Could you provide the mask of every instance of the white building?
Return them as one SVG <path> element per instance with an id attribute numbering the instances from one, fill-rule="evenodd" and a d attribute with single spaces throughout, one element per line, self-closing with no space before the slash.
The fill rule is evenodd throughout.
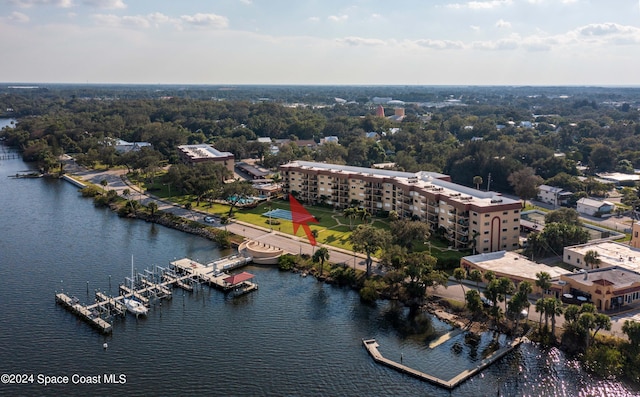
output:
<path id="1" fill-rule="evenodd" d="M 600 214 L 608 214 L 612 212 L 614 208 L 614 204 L 610 202 L 586 198 L 583 198 L 577 201 L 577 212 L 588 215 L 593 216 Z"/>
<path id="2" fill-rule="evenodd" d="M 555 206 L 559 206 L 567 203 L 572 193 L 567 191 L 563 191 L 563 188 L 555 187 L 543 184 L 538 187 L 538 199 L 543 202 Z"/>

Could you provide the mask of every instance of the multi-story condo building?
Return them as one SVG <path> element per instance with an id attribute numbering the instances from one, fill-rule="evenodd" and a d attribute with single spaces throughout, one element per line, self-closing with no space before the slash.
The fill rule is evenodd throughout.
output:
<path id="1" fill-rule="evenodd" d="M 428 222 L 432 233 L 442 233 L 455 248 L 475 248 L 475 252 L 489 252 L 518 249 L 519 243 L 521 202 L 504 197 L 497 193 L 481 191 L 453 183 L 447 175 L 424 171 L 413 173 L 301 161 L 294 161 L 280 167 L 284 192 L 293 194 L 298 200 L 312 204 L 322 203 L 331 205 L 338 209 L 355 206 L 367 209 L 372 214 L 396 211 L 400 217 Z"/>

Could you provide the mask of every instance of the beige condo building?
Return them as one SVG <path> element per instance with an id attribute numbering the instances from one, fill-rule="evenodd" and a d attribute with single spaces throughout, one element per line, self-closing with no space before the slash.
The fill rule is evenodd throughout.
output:
<path id="1" fill-rule="evenodd" d="M 293 194 L 301 202 L 312 204 L 325 203 L 340 209 L 355 206 L 366 209 L 372 214 L 396 211 L 400 217 L 416 219 L 428 223 L 432 233 L 443 233 L 454 248 L 474 248 L 478 253 L 518 249 L 519 243 L 521 202 L 504 197 L 495 192 L 486 192 L 453 183 L 447 175 L 424 171 L 413 173 L 303 161 L 293 161 L 280 167 L 284 192 Z"/>

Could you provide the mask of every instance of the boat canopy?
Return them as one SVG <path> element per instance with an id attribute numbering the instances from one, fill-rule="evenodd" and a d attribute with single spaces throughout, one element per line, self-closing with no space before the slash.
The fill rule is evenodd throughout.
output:
<path id="1" fill-rule="evenodd" d="M 243 282 L 253 278 L 255 276 L 252 274 L 247 272 L 243 272 L 238 274 L 227 277 L 223 279 L 224 282 L 231 285 L 235 285 Z"/>

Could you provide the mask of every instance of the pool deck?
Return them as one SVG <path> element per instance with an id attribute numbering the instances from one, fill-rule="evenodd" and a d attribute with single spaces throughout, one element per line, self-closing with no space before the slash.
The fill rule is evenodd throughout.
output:
<path id="1" fill-rule="evenodd" d="M 497 350 L 489 356 L 481 361 L 476 367 L 462 371 L 462 372 L 449 380 L 445 380 L 417 370 L 383 357 L 378 350 L 379 345 L 375 339 L 363 339 L 363 344 L 373 359 L 378 363 L 382 364 L 399 371 L 436 385 L 450 390 L 455 388 L 460 384 L 478 373 L 490 365 L 494 362 L 513 350 L 527 338 L 522 337 L 516 339 L 509 344 Z"/>

